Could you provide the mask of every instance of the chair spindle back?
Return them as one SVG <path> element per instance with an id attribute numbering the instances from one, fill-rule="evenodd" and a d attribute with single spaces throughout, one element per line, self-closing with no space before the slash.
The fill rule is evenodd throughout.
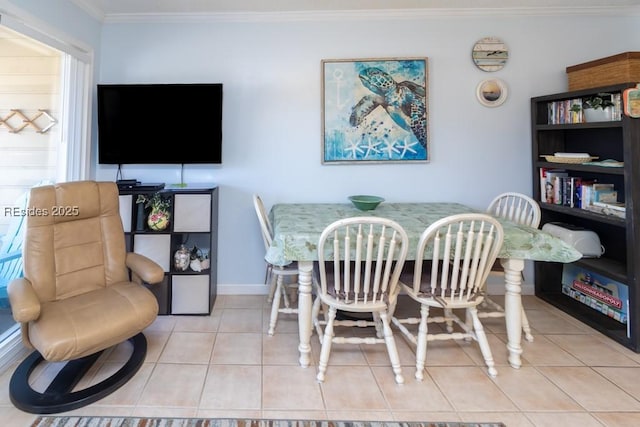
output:
<path id="1" fill-rule="evenodd" d="M 541 218 L 541 213 L 539 205 L 530 197 L 520 193 L 514 192 L 507 192 L 497 196 L 489 205 L 487 212 L 495 216 L 505 218 L 516 223 L 533 227 L 538 229 Z"/>
<path id="2" fill-rule="evenodd" d="M 434 223 L 424 231 L 419 242 L 415 260 L 424 259 L 425 251 L 430 247 L 433 252 L 431 263 L 416 262 L 415 266 L 413 288 L 416 293 L 424 292 L 424 286 L 421 291 L 421 280 L 423 273 L 423 268 L 430 268 L 429 294 L 446 302 L 466 301 L 472 299 L 483 290 L 489 273 L 503 243 L 503 229 L 499 222 L 493 217 L 483 214 L 460 214 L 444 218 Z"/>
<path id="3" fill-rule="evenodd" d="M 268 250 L 272 242 L 273 230 L 263 203 L 260 197 L 254 194 L 253 197 L 254 207 L 261 227 L 261 231 L 265 248 L 265 250 Z"/>
<path id="4" fill-rule="evenodd" d="M 394 292 L 408 251 L 408 237 L 404 229 L 397 223 L 389 219 L 374 217 L 356 217 L 336 221 L 325 229 L 319 240 L 319 267 L 321 292 L 325 294 L 330 293 L 337 299 L 350 304 L 361 304 L 383 302 Z M 327 282 L 331 282 L 332 289 L 328 289 Z M 332 276 L 333 280 L 327 281 L 327 275 Z"/>

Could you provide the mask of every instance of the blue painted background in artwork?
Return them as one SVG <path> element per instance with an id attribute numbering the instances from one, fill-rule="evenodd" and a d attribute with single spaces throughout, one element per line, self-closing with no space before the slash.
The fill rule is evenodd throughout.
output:
<path id="1" fill-rule="evenodd" d="M 353 161 L 428 161 L 427 120 L 426 104 L 427 68 L 426 59 L 414 60 L 381 60 L 346 62 L 324 62 L 324 162 Z"/>

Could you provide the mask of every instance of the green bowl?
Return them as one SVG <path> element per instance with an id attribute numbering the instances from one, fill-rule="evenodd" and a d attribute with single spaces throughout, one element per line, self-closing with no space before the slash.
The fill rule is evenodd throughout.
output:
<path id="1" fill-rule="evenodd" d="M 349 197 L 349 199 L 357 209 L 364 211 L 374 210 L 377 206 L 385 200 L 384 198 L 378 196 L 366 195 L 354 195 Z"/>

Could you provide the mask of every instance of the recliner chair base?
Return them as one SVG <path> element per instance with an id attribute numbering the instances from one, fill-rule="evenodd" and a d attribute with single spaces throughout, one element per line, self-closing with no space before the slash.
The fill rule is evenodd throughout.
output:
<path id="1" fill-rule="evenodd" d="M 11 377 L 9 388 L 11 402 L 17 407 L 26 412 L 38 414 L 50 414 L 64 412 L 86 406 L 107 396 L 125 384 L 138 371 L 145 359 L 147 348 L 147 342 L 142 332 L 127 340 L 133 344 L 133 351 L 128 361 L 114 374 L 101 382 L 82 390 L 71 391 L 99 357 L 102 351 L 79 359 L 69 361 L 62 369 L 44 392 L 35 391 L 29 384 L 29 377 L 33 371 L 44 359 L 38 351 L 34 351 L 20 364 Z"/>

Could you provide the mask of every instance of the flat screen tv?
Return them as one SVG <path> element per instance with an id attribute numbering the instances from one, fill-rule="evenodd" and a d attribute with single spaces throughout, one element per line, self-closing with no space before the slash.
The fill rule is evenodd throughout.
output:
<path id="1" fill-rule="evenodd" d="M 223 87 L 221 83 L 196 83 L 194 84 L 101 84 L 97 86 L 98 130 L 98 159 L 100 164 L 222 164 L 222 113 Z"/>

